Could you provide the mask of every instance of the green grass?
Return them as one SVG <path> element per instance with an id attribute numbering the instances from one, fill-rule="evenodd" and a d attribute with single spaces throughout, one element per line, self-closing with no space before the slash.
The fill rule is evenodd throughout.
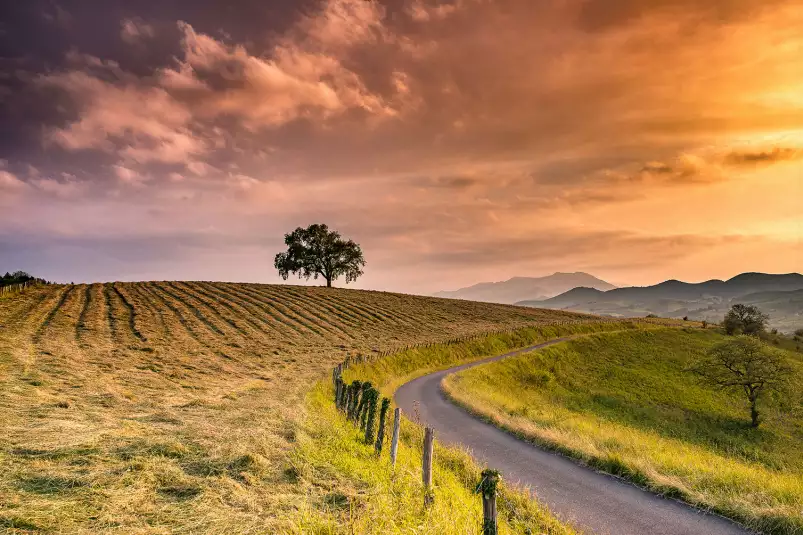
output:
<path id="1" fill-rule="evenodd" d="M 793 383 L 788 393 L 765 399 L 762 409 L 766 420 L 758 430 L 750 428 L 746 400 L 738 393 L 724 392 L 699 384 L 684 368 L 723 337 L 714 331 L 695 329 L 656 329 L 593 335 L 553 346 L 536 352 L 465 371 L 446 379 L 446 391 L 456 400 L 500 426 L 610 472 L 621 475 L 647 487 L 736 518 L 751 527 L 769 533 L 803 533 L 803 360 L 798 353 L 787 352 L 794 369 Z"/>
<path id="2" fill-rule="evenodd" d="M 421 447 L 423 436 L 420 426 L 403 419 L 398 463 L 395 470 L 390 469 L 387 450 L 378 460 L 372 446 L 364 445 L 360 433 L 334 408 L 332 387 L 326 381 L 317 385 L 307 398 L 307 415 L 297 437 L 299 444 L 293 455 L 291 473 L 311 498 L 293 519 L 293 529 L 303 533 L 424 533 L 455 535 L 477 532 L 482 518 L 481 501 L 473 492 L 480 479 L 481 468 L 462 449 L 442 447 L 436 440 L 434 470 L 434 506 L 427 509 L 422 506 L 424 491 L 421 481 Z M 344 380 L 369 380 L 390 398 L 396 387 L 409 380 L 432 371 L 491 356 L 552 339 L 598 332 L 645 327 L 631 322 L 601 322 L 573 325 L 537 326 L 445 344 L 429 344 L 365 363 L 352 365 L 344 373 Z M 500 533 L 575 533 L 570 528 L 557 522 L 548 511 L 531 499 L 528 490 L 509 487 L 502 483 L 498 504 L 500 513 Z"/>
<path id="3" fill-rule="evenodd" d="M 479 532 L 482 517 L 481 500 L 473 491 L 480 479 L 480 469 L 463 450 L 441 447 L 436 440 L 433 469 L 433 504 L 425 508 L 423 504 L 424 489 L 421 480 L 421 446 L 423 439 L 421 427 L 406 421 L 402 422 L 397 465 L 391 469 L 387 447 L 381 457 L 377 457 L 373 447 L 363 444 L 362 434 L 334 408 L 331 386 L 319 384 L 307 398 L 307 417 L 297 437 L 299 444 L 292 457 L 288 474 L 311 496 L 293 518 L 292 532 L 308 534 L 407 534 L 460 535 Z M 573 535 L 572 529 L 560 523 L 522 491 L 503 487 L 498 498 L 500 535 L 528 533 Z"/>
<path id="4" fill-rule="evenodd" d="M 460 364 L 498 355 L 521 348 L 560 338 L 577 336 L 595 333 L 644 328 L 652 327 L 648 324 L 629 321 L 604 321 L 557 325 L 547 325 L 528 327 L 509 332 L 480 336 L 475 339 L 454 343 L 427 345 L 406 350 L 373 362 L 351 366 L 344 374 L 344 379 L 347 383 L 354 379 L 369 381 L 387 395 L 391 395 L 398 387 L 412 379 L 432 372 L 456 366 Z"/>

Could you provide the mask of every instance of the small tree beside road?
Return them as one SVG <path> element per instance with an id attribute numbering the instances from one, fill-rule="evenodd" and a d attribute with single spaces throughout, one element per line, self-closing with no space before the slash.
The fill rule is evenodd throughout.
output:
<path id="1" fill-rule="evenodd" d="M 285 236 L 285 243 L 288 247 L 287 251 L 276 255 L 274 265 L 285 281 L 291 273 L 298 274 L 299 278 L 325 278 L 328 287 L 332 287 L 332 282 L 342 276 L 345 277 L 346 283 L 356 281 L 363 273 L 362 268 L 366 265 L 360 246 L 351 240 L 344 240 L 337 231 L 332 231 L 324 224 L 313 224 L 305 229 L 300 227 Z"/>
<path id="2" fill-rule="evenodd" d="M 758 402 L 765 392 L 772 390 L 780 390 L 785 384 L 792 371 L 781 352 L 764 344 L 756 337 L 738 336 L 733 339 L 719 344 L 710 349 L 706 356 L 691 367 L 691 371 L 696 374 L 706 383 L 723 389 L 742 390 L 750 403 L 751 424 L 754 429 L 760 425 Z"/>

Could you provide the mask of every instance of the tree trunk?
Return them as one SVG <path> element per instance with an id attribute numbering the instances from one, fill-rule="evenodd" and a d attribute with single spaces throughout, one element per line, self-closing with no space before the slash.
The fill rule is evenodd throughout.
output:
<path id="1" fill-rule="evenodd" d="M 327 287 L 332 287 L 332 281 L 331 277 L 326 277 Z"/>
<path id="2" fill-rule="evenodd" d="M 753 428 L 759 428 L 759 414 L 757 408 L 757 396 L 751 396 L 750 400 L 751 404 L 751 424 Z"/>

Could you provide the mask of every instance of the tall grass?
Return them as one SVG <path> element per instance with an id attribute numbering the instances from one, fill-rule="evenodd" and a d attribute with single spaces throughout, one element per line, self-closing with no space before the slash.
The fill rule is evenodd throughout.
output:
<path id="1" fill-rule="evenodd" d="M 364 444 L 362 434 L 336 410 L 331 400 L 331 387 L 320 384 L 307 397 L 307 416 L 298 435 L 298 446 L 292 456 L 289 472 L 307 492 L 307 499 L 297 512 L 288 519 L 292 532 L 302 534 L 405 534 L 462 535 L 479 532 L 482 519 L 481 499 L 473 492 L 480 479 L 480 469 L 463 450 L 435 445 L 433 490 L 435 502 L 427 508 L 423 505 L 424 490 L 421 479 L 422 429 L 406 420 L 402 422 L 397 465 L 392 469 L 386 452 L 381 458 L 375 454 L 373 446 Z M 503 487 L 498 500 L 500 524 L 498 533 L 574 534 L 573 530 L 559 522 L 524 492 Z"/>
<path id="2" fill-rule="evenodd" d="M 462 449 L 442 447 L 436 440 L 434 504 L 429 510 L 423 507 L 424 490 L 421 481 L 421 447 L 423 436 L 420 426 L 403 419 L 398 463 L 395 470 L 390 468 L 387 457 L 377 458 L 372 446 L 363 444 L 362 435 L 334 408 L 332 389 L 327 382 L 318 384 L 308 396 L 306 416 L 293 457 L 292 472 L 311 494 L 292 525 L 299 533 L 427 533 L 453 535 L 478 532 L 482 516 L 480 499 L 472 493 L 480 479 L 480 468 Z M 631 322 L 600 322 L 578 325 L 558 325 L 531 327 L 509 332 L 492 334 L 454 343 L 425 345 L 367 363 L 352 365 L 343 375 L 347 383 L 356 378 L 370 381 L 390 396 L 396 387 L 410 379 L 437 370 L 557 338 L 598 332 L 645 327 Z M 499 500 L 500 533 L 574 533 L 571 529 L 555 520 L 544 508 L 532 500 L 527 490 L 502 486 Z"/>
<path id="3" fill-rule="evenodd" d="M 803 534 L 803 362 L 796 353 L 788 353 L 796 374 L 789 392 L 764 403 L 765 421 L 758 430 L 750 429 L 746 402 L 739 393 L 722 392 L 700 385 L 685 371 L 686 365 L 722 338 L 716 332 L 696 330 L 664 329 L 603 334 L 577 339 L 535 352 L 466 371 L 447 378 L 444 388 L 453 399 L 499 426 L 609 472 L 623 476 L 652 489 L 730 516 L 757 530 L 775 534 Z"/>

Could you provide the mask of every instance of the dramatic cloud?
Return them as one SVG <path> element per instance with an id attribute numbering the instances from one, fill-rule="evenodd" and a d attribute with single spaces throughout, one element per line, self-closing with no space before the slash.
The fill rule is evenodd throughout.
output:
<path id="1" fill-rule="evenodd" d="M 145 40 L 146 40 L 155 36 L 155 31 L 153 27 L 138 18 L 132 19 L 124 19 L 121 23 L 121 30 L 120 35 L 122 40 L 129 44 L 138 44 Z"/>
<path id="2" fill-rule="evenodd" d="M 803 72 L 799 69 L 803 13 L 797 0 L 638 1 L 574 0 L 541 3 L 527 0 L 303 0 L 237 4 L 237 9 L 223 9 L 213 0 L 198 0 L 191 11 L 148 0 L 142 6 L 111 0 L 94 9 L 42 7 L 36 21 L 8 26 L 10 51 L 0 86 L 4 156 L 10 161 L 0 169 L 0 226 L 42 246 L 15 258 L 50 267 L 36 252 L 66 244 L 80 266 L 80 250 L 93 249 L 93 272 L 74 279 L 123 277 L 118 259 L 126 256 L 125 276 L 191 277 L 271 280 L 270 258 L 288 229 L 315 221 L 324 221 L 361 242 L 370 260 L 364 286 L 426 292 L 483 279 L 584 269 L 614 280 L 647 283 L 666 277 L 697 279 L 728 276 L 742 270 L 791 271 L 803 264 L 800 241 L 803 161 Z M 122 255 L 115 239 L 141 254 Z"/>
<path id="3" fill-rule="evenodd" d="M 13 174 L 0 169 L 0 190 L 11 193 L 21 191 L 26 188 L 26 184 L 20 180 Z"/>
<path id="4" fill-rule="evenodd" d="M 68 93 L 78 108 L 78 118 L 63 128 L 57 128 L 49 131 L 46 139 L 68 150 L 95 149 L 118 153 L 126 158 L 141 162 L 157 161 L 180 163 L 204 151 L 204 142 L 195 137 L 189 127 L 193 116 L 188 109 L 174 100 L 165 89 L 154 87 L 141 87 L 134 83 L 129 84 L 108 82 L 85 72 L 74 71 L 44 76 L 39 80 L 41 84 L 56 87 Z"/>

